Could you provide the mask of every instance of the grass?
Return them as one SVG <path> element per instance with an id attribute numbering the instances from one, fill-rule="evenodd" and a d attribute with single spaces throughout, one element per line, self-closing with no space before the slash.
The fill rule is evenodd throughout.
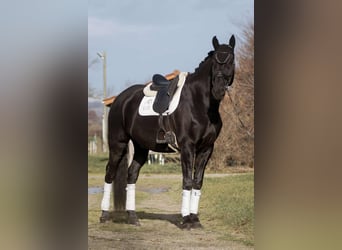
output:
<path id="1" fill-rule="evenodd" d="M 181 173 L 181 167 L 178 165 L 174 163 L 171 163 L 163 165 L 155 164 L 150 164 L 152 165 L 145 164 L 141 169 L 140 173 L 143 174 L 177 174 Z"/>
<path id="2" fill-rule="evenodd" d="M 97 155 L 88 155 L 88 174 L 95 173 L 101 174 L 105 174 L 105 170 L 108 159 L 108 154 L 99 154 Z"/>
<path id="3" fill-rule="evenodd" d="M 140 173 L 143 174 L 166 174 L 177 173 L 181 173 L 181 169 L 179 165 L 179 164 L 172 163 L 168 163 L 164 165 L 154 164 L 149 165 L 146 163 L 141 169 Z M 108 155 L 106 154 L 101 154 L 97 155 L 88 155 L 88 173 L 97 174 L 103 174 L 105 173 L 105 169 L 108 159 Z"/>
<path id="4" fill-rule="evenodd" d="M 143 174 L 181 174 L 182 171 L 179 163 L 170 162 L 163 165 L 155 164 L 148 165 L 147 163 L 142 167 L 140 173 Z M 108 159 L 108 154 L 100 154 L 96 155 L 88 155 L 88 173 L 101 174 L 105 174 L 105 169 Z M 207 169 L 205 173 L 240 173 L 253 172 L 254 170 L 250 168 L 246 167 L 235 166 L 235 167 L 226 168 L 217 170 L 213 169 Z"/>
<path id="5" fill-rule="evenodd" d="M 212 230 L 223 232 L 222 239 L 235 241 L 244 243 L 245 245 L 252 246 L 254 245 L 254 173 L 246 173 L 242 174 L 236 174 L 231 176 L 204 178 L 204 183 L 202 189 L 199 212 L 202 223 L 208 228 Z M 175 201 L 180 202 L 180 196 L 181 188 L 179 185 L 170 194 Z"/>
<path id="6" fill-rule="evenodd" d="M 208 233 L 216 232 L 217 236 L 217 240 L 224 240 L 240 242 L 248 246 L 254 246 L 254 172 L 230 175 L 223 177 L 211 177 L 205 176 L 199 210 L 201 222 L 205 226 L 204 230 L 209 230 Z M 181 198 L 181 183 L 178 179 L 158 178 L 140 178 L 137 184 L 138 188 L 145 189 L 156 187 L 168 187 L 169 192 L 164 193 L 166 199 L 170 199 L 176 207 L 180 206 Z M 103 176 L 107 160 L 107 156 L 102 155 L 98 156 L 88 156 L 89 165 L 88 169 L 89 177 L 89 186 L 103 186 Z M 148 176 L 154 174 L 177 174 L 181 175 L 181 170 L 179 166 L 170 163 L 163 166 L 157 165 L 145 165 L 141 171 L 141 176 Z M 101 198 L 101 194 L 91 196 L 89 208 L 89 220 L 90 224 L 97 224 L 99 213 L 99 206 Z M 137 193 L 137 211 L 143 208 L 140 204 L 151 198 L 150 194 L 141 191 Z M 143 209 L 147 212 L 156 212 L 153 204 L 147 203 L 148 205 Z M 120 225 L 121 230 L 128 232 L 137 230 L 125 225 Z M 101 228 L 113 228 L 115 224 L 100 225 Z M 119 227 L 114 230 L 119 230 Z"/>
<path id="7" fill-rule="evenodd" d="M 210 178 L 206 179 L 203 188 L 203 198 L 201 201 L 201 208 L 203 218 L 207 220 L 212 224 L 215 224 L 216 227 L 224 229 L 225 234 L 229 239 L 241 241 L 247 245 L 253 245 L 254 239 L 254 174 L 250 173 L 236 176 L 230 176 L 223 178 Z"/>

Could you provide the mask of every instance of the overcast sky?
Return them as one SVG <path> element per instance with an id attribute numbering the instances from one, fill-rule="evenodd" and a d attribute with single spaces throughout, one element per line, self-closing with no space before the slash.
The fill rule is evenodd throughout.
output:
<path id="1" fill-rule="evenodd" d="M 135 83 L 144 83 L 151 79 L 152 75 L 156 73 L 166 74 L 171 72 L 175 69 L 192 72 L 205 57 L 212 48 L 211 38 L 216 35 L 221 43 L 227 43 L 232 34 L 237 35 L 237 50 L 244 25 L 254 20 L 254 0 L 185 0 L 181 1 L 169 0 L 116 0 L 100 1 L 90 0 L 88 10 L 88 62 L 98 59 L 89 69 L 88 76 L 89 85 L 102 91 L 103 86 L 102 69 L 102 61 L 97 57 L 97 52 L 106 51 L 107 55 L 107 84 L 113 94 L 118 94 L 130 84 Z"/>

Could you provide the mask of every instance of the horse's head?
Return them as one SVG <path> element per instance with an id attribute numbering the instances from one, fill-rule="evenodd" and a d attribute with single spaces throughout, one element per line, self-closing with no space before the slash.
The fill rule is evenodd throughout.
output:
<path id="1" fill-rule="evenodd" d="M 212 93 L 215 99 L 220 100 L 225 96 L 225 92 L 228 88 L 233 82 L 234 78 L 235 64 L 234 50 L 235 44 L 235 38 L 233 34 L 229 40 L 229 44 L 219 44 L 219 43 L 215 35 L 212 41 L 214 49 L 212 60 Z"/>

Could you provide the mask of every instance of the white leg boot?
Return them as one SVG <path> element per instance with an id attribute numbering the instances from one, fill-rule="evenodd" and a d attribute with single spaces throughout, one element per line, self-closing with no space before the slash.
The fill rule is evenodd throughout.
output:
<path id="1" fill-rule="evenodd" d="M 182 203 L 181 212 L 183 219 L 181 226 L 182 229 L 185 229 L 190 230 L 191 228 L 190 211 L 190 201 L 191 191 L 189 190 L 183 190 L 182 195 Z"/>
<path id="2" fill-rule="evenodd" d="M 196 189 L 192 189 L 190 201 L 190 213 L 194 214 L 198 214 L 199 203 L 201 194 L 201 191 Z"/>
<path id="3" fill-rule="evenodd" d="M 135 211 L 135 184 L 127 184 L 126 192 L 127 190 L 126 197 L 126 209 L 128 216 L 128 224 L 137 225 L 135 226 L 140 226 L 140 223 Z"/>
<path id="4" fill-rule="evenodd" d="M 192 224 L 192 228 L 202 228 L 202 226 L 199 220 L 198 216 L 199 202 L 201 194 L 201 191 L 196 189 L 192 189 L 190 203 L 190 219 Z"/>
<path id="5" fill-rule="evenodd" d="M 110 206 L 110 198 L 112 187 L 112 183 L 108 184 L 109 183 L 104 183 L 104 189 L 103 196 L 101 204 L 101 208 L 102 212 L 100 219 L 100 222 L 103 223 L 109 220 L 110 220 L 110 216 L 109 212 Z"/>
<path id="6" fill-rule="evenodd" d="M 103 198 L 101 204 L 101 210 L 104 211 L 109 211 L 110 207 L 110 198 L 112 187 L 112 183 L 108 184 L 109 183 L 104 183 L 104 187 Z"/>
<path id="7" fill-rule="evenodd" d="M 126 196 L 126 211 L 135 211 L 135 184 L 127 184 L 126 191 L 127 191 Z"/>
<path id="8" fill-rule="evenodd" d="M 184 217 L 190 215 L 190 199 L 191 191 L 189 190 L 183 190 L 182 195 L 182 204 L 181 211 L 182 217 Z"/>

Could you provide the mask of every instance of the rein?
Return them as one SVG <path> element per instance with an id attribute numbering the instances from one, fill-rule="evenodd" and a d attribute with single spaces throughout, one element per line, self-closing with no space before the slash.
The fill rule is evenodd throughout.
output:
<path id="1" fill-rule="evenodd" d="M 254 139 L 254 135 L 253 137 L 250 132 L 249 132 L 247 127 L 243 122 L 240 117 L 236 109 L 236 104 L 234 103 L 230 94 L 229 87 L 226 90 L 226 91 L 228 94 L 230 100 L 233 106 L 234 112 L 237 117 L 240 124 L 242 128 L 246 131 L 247 135 L 253 139 Z M 225 112 L 227 113 L 226 110 Z"/>

